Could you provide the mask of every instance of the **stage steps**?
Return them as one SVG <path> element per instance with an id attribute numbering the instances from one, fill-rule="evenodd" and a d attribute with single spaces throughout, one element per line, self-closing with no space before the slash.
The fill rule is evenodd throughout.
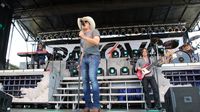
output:
<path id="1" fill-rule="evenodd" d="M 131 104 L 140 104 L 143 109 L 145 105 L 144 96 L 142 85 L 140 79 L 139 81 L 136 75 L 120 75 L 118 76 L 98 76 L 99 83 L 100 87 L 100 101 L 102 105 L 107 105 L 108 110 L 109 109 L 112 109 L 112 106 L 116 104 L 125 104 L 127 110 L 130 108 Z M 57 93 L 53 94 L 54 100 L 55 101 L 49 101 L 49 103 L 60 105 L 66 104 L 67 105 L 72 105 L 71 109 L 75 109 L 78 102 L 78 86 L 79 80 L 78 82 L 78 77 L 64 77 L 62 81 L 60 83 L 60 87 L 57 88 Z M 83 96 L 82 89 L 82 80 L 80 83 L 80 104 L 84 104 L 84 102 L 82 98 Z"/>

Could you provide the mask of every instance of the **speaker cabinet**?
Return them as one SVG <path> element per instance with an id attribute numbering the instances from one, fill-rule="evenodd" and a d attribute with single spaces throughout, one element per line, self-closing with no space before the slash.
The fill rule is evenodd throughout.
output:
<path id="1" fill-rule="evenodd" d="M 165 97 L 165 103 L 167 112 L 198 112 L 200 107 L 200 89 L 195 87 L 173 87 L 169 88 L 164 97 Z"/>
<path id="2" fill-rule="evenodd" d="M 1 91 L 0 92 L 0 112 L 9 112 L 10 109 L 9 108 L 11 107 L 12 101 L 12 97 L 9 95 Z"/>

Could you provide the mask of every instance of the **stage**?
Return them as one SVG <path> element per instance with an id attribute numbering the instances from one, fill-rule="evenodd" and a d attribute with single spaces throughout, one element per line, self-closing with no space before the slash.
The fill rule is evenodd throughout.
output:
<path id="1" fill-rule="evenodd" d="M 11 109 L 11 112 L 79 112 L 79 111 L 67 109 L 56 110 L 54 109 Z M 101 112 L 146 112 L 146 110 L 142 109 L 144 110 L 140 109 L 127 110 L 113 109 L 111 110 L 101 110 Z M 155 110 L 150 110 L 152 111 L 148 111 L 151 112 L 159 112 Z"/>

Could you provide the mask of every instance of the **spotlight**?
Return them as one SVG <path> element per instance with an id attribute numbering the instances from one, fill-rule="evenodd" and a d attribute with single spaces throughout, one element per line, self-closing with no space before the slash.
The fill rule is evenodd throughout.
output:
<path id="1" fill-rule="evenodd" d="M 124 35 L 126 34 L 126 30 L 125 29 L 121 29 L 121 34 Z"/>
<path id="2" fill-rule="evenodd" d="M 155 27 L 154 30 L 155 33 L 158 33 L 160 31 L 158 27 Z"/>
<path id="3" fill-rule="evenodd" d="M 50 35 L 49 34 L 48 39 L 52 39 L 53 37 L 54 36 Z"/>
<path id="4" fill-rule="evenodd" d="M 69 60 L 73 60 L 74 58 L 72 53 L 69 53 L 68 61 Z"/>
<path id="5" fill-rule="evenodd" d="M 46 36 L 45 34 L 43 37 L 44 40 L 47 40 L 48 38 L 47 34 Z"/>
<path id="6" fill-rule="evenodd" d="M 128 51 L 126 49 L 123 53 L 124 58 L 125 57 L 128 57 Z"/>
<path id="7" fill-rule="evenodd" d="M 149 27 L 147 31 L 149 32 L 147 33 L 152 33 L 154 31 Z"/>
<path id="8" fill-rule="evenodd" d="M 65 34 L 61 33 L 60 33 L 58 37 L 59 38 L 63 38 L 64 36 L 63 35 Z"/>
<path id="9" fill-rule="evenodd" d="M 104 29 L 104 31 L 102 31 L 102 35 L 107 35 L 107 33 Z"/>
<path id="10" fill-rule="evenodd" d="M 165 27 L 161 27 L 160 30 L 161 32 L 165 32 L 165 30 L 166 32 Z"/>
<path id="11" fill-rule="evenodd" d="M 76 67 L 73 67 L 70 71 L 71 77 L 77 77 L 78 75 L 78 71 Z"/>
<path id="12" fill-rule="evenodd" d="M 140 33 L 139 32 L 138 28 L 134 28 L 134 33 L 136 34 Z"/>
<path id="13" fill-rule="evenodd" d="M 119 35 L 119 30 L 115 30 L 114 33 L 115 35 Z"/>
<path id="14" fill-rule="evenodd" d="M 175 32 L 178 32 L 179 31 L 179 27 L 177 26 L 175 26 L 174 29 Z"/>
<path id="15" fill-rule="evenodd" d="M 142 33 L 146 33 L 146 29 L 145 28 L 141 28 L 141 31 Z"/>
<path id="16" fill-rule="evenodd" d="M 36 37 L 36 41 L 40 41 L 40 38 L 38 37 Z"/>
<path id="17" fill-rule="evenodd" d="M 113 35 L 113 31 L 111 30 L 109 30 L 108 33 L 109 35 Z"/>
<path id="18" fill-rule="evenodd" d="M 70 34 L 69 33 L 65 33 L 65 38 L 69 38 Z"/>
<path id="19" fill-rule="evenodd" d="M 109 76 L 112 76 L 117 75 L 117 71 L 114 67 L 110 67 L 109 70 Z"/>
<path id="20" fill-rule="evenodd" d="M 98 68 L 97 73 L 98 76 L 103 76 L 104 74 L 104 73 L 102 68 Z"/>
<path id="21" fill-rule="evenodd" d="M 119 52 L 115 50 L 112 52 L 112 58 L 119 58 Z"/>
<path id="22" fill-rule="evenodd" d="M 59 35 L 58 34 L 54 34 L 53 38 L 56 39 L 57 39 Z"/>
<path id="23" fill-rule="evenodd" d="M 139 50 L 135 49 L 132 50 L 133 54 L 133 57 L 139 57 L 140 55 Z"/>
<path id="24" fill-rule="evenodd" d="M 71 36 L 71 38 L 75 38 L 76 37 L 76 33 L 72 33 Z"/>
<path id="25" fill-rule="evenodd" d="M 123 66 L 120 70 L 120 74 L 123 75 L 129 75 L 129 68 L 124 66 L 124 68 Z"/>
<path id="26" fill-rule="evenodd" d="M 158 53 L 163 56 L 164 54 L 164 48 L 158 48 Z"/>
<path id="27" fill-rule="evenodd" d="M 186 27 L 184 26 L 182 26 L 181 29 L 182 32 L 185 32 L 186 31 Z"/>
<path id="28" fill-rule="evenodd" d="M 127 32 L 128 34 L 132 34 L 132 29 L 128 29 Z"/>
<path id="29" fill-rule="evenodd" d="M 168 27 L 167 29 L 170 33 L 171 32 L 173 31 L 172 27 Z"/>

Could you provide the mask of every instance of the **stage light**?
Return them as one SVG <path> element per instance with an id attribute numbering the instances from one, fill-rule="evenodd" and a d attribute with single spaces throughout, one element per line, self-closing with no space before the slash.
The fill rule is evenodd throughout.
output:
<path id="1" fill-rule="evenodd" d="M 43 40 L 47 40 L 48 38 L 47 34 L 46 36 L 45 34 L 43 37 Z"/>
<path id="2" fill-rule="evenodd" d="M 150 28 L 147 29 L 148 33 L 152 33 L 154 31 Z"/>
<path id="3" fill-rule="evenodd" d="M 155 27 L 154 30 L 155 33 L 158 33 L 160 31 L 158 27 Z"/>
<path id="4" fill-rule="evenodd" d="M 158 48 L 158 52 L 160 55 L 164 55 L 164 48 Z"/>
<path id="5" fill-rule="evenodd" d="M 104 74 L 104 73 L 102 68 L 98 68 L 97 73 L 98 76 L 103 76 Z"/>
<path id="6" fill-rule="evenodd" d="M 175 26 L 174 29 L 175 32 L 178 32 L 180 30 L 178 26 Z"/>
<path id="7" fill-rule="evenodd" d="M 166 32 L 165 27 L 161 27 L 160 30 L 161 32 L 165 32 L 165 30 Z"/>
<path id="8" fill-rule="evenodd" d="M 132 29 L 128 29 L 127 32 L 128 34 L 132 34 Z"/>
<path id="9" fill-rule="evenodd" d="M 73 38 L 75 38 L 76 37 L 76 33 L 73 32 L 70 37 Z"/>
<path id="10" fill-rule="evenodd" d="M 108 33 L 109 35 L 113 35 L 113 31 L 111 30 L 109 30 Z"/>
<path id="11" fill-rule="evenodd" d="M 54 34 L 53 38 L 56 39 L 57 39 L 59 35 L 58 34 Z"/>
<path id="12" fill-rule="evenodd" d="M 185 26 L 181 26 L 181 31 L 184 32 L 186 31 L 186 27 Z"/>
<path id="13" fill-rule="evenodd" d="M 59 33 L 58 38 L 63 38 L 64 36 L 64 34 L 63 33 Z"/>
<path id="14" fill-rule="evenodd" d="M 126 49 L 123 53 L 124 58 L 125 57 L 128 57 L 128 51 Z"/>
<path id="15" fill-rule="evenodd" d="M 73 60 L 74 58 L 72 53 L 69 53 L 68 60 Z"/>
<path id="16" fill-rule="evenodd" d="M 129 75 L 129 68 L 124 66 L 124 68 L 123 66 L 120 70 L 120 74 L 123 75 Z"/>
<path id="17" fill-rule="evenodd" d="M 145 28 L 141 28 L 141 33 L 147 33 L 146 29 Z"/>
<path id="18" fill-rule="evenodd" d="M 167 30 L 167 31 L 172 32 L 173 31 L 172 27 L 168 27 Z"/>
<path id="19" fill-rule="evenodd" d="M 76 67 L 73 67 L 70 71 L 71 77 L 77 77 L 78 75 L 78 71 Z"/>
<path id="20" fill-rule="evenodd" d="M 54 37 L 50 34 L 48 37 L 48 39 L 52 39 Z"/>
<path id="21" fill-rule="evenodd" d="M 117 75 L 117 71 L 114 67 L 110 67 L 109 70 L 109 76 L 112 76 Z"/>
<path id="22" fill-rule="evenodd" d="M 66 35 L 63 37 L 68 38 L 69 38 L 70 34 L 68 32 L 64 34 Z"/>
<path id="23" fill-rule="evenodd" d="M 0 23 L 0 29 L 2 29 L 3 28 L 3 24 Z"/>
<path id="24" fill-rule="evenodd" d="M 4 26 L 1 22 L 0 25 L 0 30 L 4 30 L 5 28 L 5 24 Z"/>
<path id="25" fill-rule="evenodd" d="M 112 58 L 119 58 L 119 52 L 115 50 L 112 52 Z"/>
<path id="26" fill-rule="evenodd" d="M 133 56 L 134 57 L 139 57 L 140 55 L 139 50 L 135 49 L 132 50 Z"/>
<path id="27" fill-rule="evenodd" d="M 104 29 L 104 31 L 102 31 L 102 35 L 107 35 L 107 33 Z"/>
<path id="28" fill-rule="evenodd" d="M 125 29 L 121 29 L 121 34 L 124 35 L 126 34 L 126 30 Z"/>
<path id="29" fill-rule="evenodd" d="M 119 30 L 115 30 L 114 34 L 117 35 L 119 35 Z"/>
<path id="30" fill-rule="evenodd" d="M 140 33 L 139 32 L 138 28 L 134 28 L 134 33 L 136 34 Z"/>

